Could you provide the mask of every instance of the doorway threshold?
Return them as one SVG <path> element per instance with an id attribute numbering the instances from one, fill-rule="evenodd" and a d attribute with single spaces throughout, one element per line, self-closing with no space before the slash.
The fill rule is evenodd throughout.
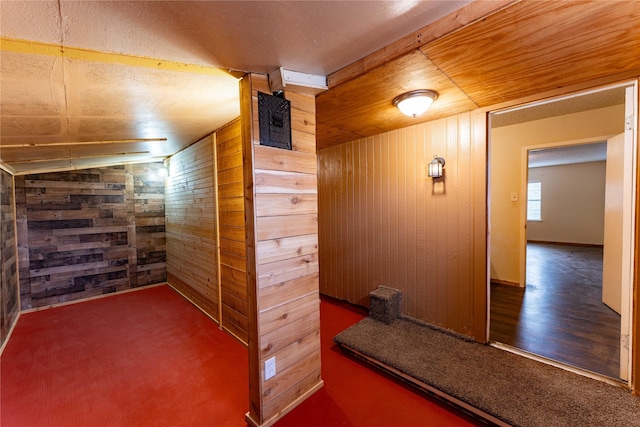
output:
<path id="1" fill-rule="evenodd" d="M 490 342 L 490 346 L 524 357 L 543 363 L 583 376 L 622 388 L 629 389 L 628 382 L 614 378 L 581 368 L 541 356 L 509 345 L 493 341 L 495 342 Z"/>

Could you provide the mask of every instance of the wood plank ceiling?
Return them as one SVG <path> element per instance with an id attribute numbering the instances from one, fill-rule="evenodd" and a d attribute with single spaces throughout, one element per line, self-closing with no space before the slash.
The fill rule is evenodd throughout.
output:
<path id="1" fill-rule="evenodd" d="M 173 154 L 239 116 L 238 77 L 248 72 L 265 74 L 280 67 L 308 73 L 326 75 L 344 67 L 373 51 L 468 4 L 471 0 L 441 1 L 402 0 L 367 2 L 339 1 L 321 2 L 273 1 L 249 2 L 227 1 L 141 1 L 12 0 L 0 2 L 1 125 L 0 140 L 0 165 L 12 173 L 21 174 L 159 159 Z"/>
<path id="2" fill-rule="evenodd" d="M 387 62 L 364 73 L 358 71 L 366 66 L 367 58 L 339 74 L 354 77 L 317 96 L 317 145 L 319 149 L 413 124 L 459 113 L 478 107 L 485 107 L 555 89 L 604 78 L 610 80 L 640 76 L 640 5 L 639 1 L 619 1 L 613 8 L 610 2 L 575 2 L 571 1 L 549 2 L 523 1 L 509 6 L 443 37 L 437 38 L 402 55 L 393 52 L 379 51 L 370 56 L 372 63 L 386 57 Z M 440 96 L 427 113 L 417 119 L 402 116 L 391 104 L 395 96 L 413 89 L 431 89 L 439 92 Z M 437 32 L 441 28 L 436 23 L 413 36 Z"/>
<path id="3" fill-rule="evenodd" d="M 367 2 L 367 6 L 347 2 L 185 2 L 155 2 L 152 11 L 142 2 L 76 2 L 52 0 L 43 2 L 2 2 L 0 164 L 13 173 L 66 169 L 163 158 L 196 141 L 238 115 L 237 77 L 245 71 L 265 73 L 280 66 L 305 72 L 328 74 L 329 90 L 317 96 L 317 149 L 323 148 L 402 127 L 598 79 L 610 80 L 640 76 L 640 1 L 568 1 L 546 2 L 514 0 L 441 2 L 401 2 Z M 428 112 L 416 119 L 403 116 L 390 104 L 394 97 L 411 89 L 433 88 L 441 95 Z M 334 12 L 357 13 L 366 23 L 355 23 Z M 83 35 L 95 34 L 84 47 L 79 45 Z M 113 28 L 120 33 L 110 45 Z M 243 55 L 234 56 L 230 45 Z"/>

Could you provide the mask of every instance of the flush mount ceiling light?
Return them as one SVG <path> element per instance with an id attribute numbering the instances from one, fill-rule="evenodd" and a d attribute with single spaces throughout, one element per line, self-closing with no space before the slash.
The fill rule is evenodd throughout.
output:
<path id="1" fill-rule="evenodd" d="M 404 115 L 415 117 L 425 112 L 429 107 L 438 97 L 438 93 L 432 90 L 421 89 L 423 90 L 416 90 L 404 93 L 396 97 L 393 101 L 393 105 L 396 106 Z"/>

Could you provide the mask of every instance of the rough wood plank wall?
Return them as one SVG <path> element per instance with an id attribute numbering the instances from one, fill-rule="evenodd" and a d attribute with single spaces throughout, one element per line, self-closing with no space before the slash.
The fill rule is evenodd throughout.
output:
<path id="1" fill-rule="evenodd" d="M 255 425 L 269 425 L 322 385 L 320 366 L 319 318 L 317 208 L 317 160 L 315 152 L 315 98 L 311 95 L 286 93 L 285 97 L 291 101 L 292 151 L 259 145 L 257 97 L 258 92 L 270 93 L 266 76 L 251 75 L 243 80 L 242 88 L 243 117 L 253 117 L 251 140 L 245 137 L 244 148 L 251 158 L 245 165 L 245 174 L 249 168 L 251 182 L 245 182 L 247 190 L 246 196 L 252 215 L 247 214 L 250 240 L 248 247 L 256 252 L 248 257 L 249 276 L 254 282 L 249 287 L 255 295 L 250 295 L 251 308 L 250 325 L 250 408 L 247 421 Z M 277 374 L 269 380 L 264 381 L 264 361 L 275 356 Z"/>
<path id="2" fill-rule="evenodd" d="M 158 169 L 165 168 L 163 164 L 157 163 L 133 164 L 133 192 L 135 227 L 135 239 L 136 257 L 135 282 L 137 286 L 166 282 L 166 247 L 165 214 L 164 180 L 159 174 Z"/>
<path id="3" fill-rule="evenodd" d="M 220 266 L 222 314 L 222 327 L 246 343 L 248 339 L 247 292 L 246 267 L 247 263 L 245 237 L 244 210 L 244 186 L 243 175 L 241 121 L 237 119 L 226 126 L 216 131 L 216 153 L 218 185 L 218 201 L 220 256 Z"/>
<path id="4" fill-rule="evenodd" d="M 217 274 L 218 263 L 216 235 L 216 223 L 215 174 L 212 137 L 207 137 L 197 143 L 171 157 L 169 163 L 169 175 L 166 185 L 165 204 L 167 239 L 167 270 L 168 282 L 207 314 L 217 321 L 219 320 L 219 286 Z"/>
<path id="5" fill-rule="evenodd" d="M 0 250 L 0 348 L 4 342 L 17 317 L 19 310 L 18 300 L 19 288 L 18 278 L 17 255 L 14 204 L 14 186 L 12 176 L 3 170 L 0 170 L 0 239 L 1 243 Z"/>
<path id="6" fill-rule="evenodd" d="M 16 207 L 18 223 L 18 244 L 21 249 L 19 259 L 21 290 L 21 305 L 23 310 L 115 292 L 142 285 L 165 282 L 164 243 L 164 216 L 162 210 L 150 206 L 163 202 L 163 178 L 142 175 L 161 167 L 163 164 L 136 165 L 137 177 L 132 165 L 30 175 L 16 177 Z M 140 247 L 136 237 L 138 230 L 145 243 Z M 145 183 L 138 186 L 139 193 L 134 195 L 134 185 L 136 181 Z M 149 222 L 156 223 L 149 230 Z M 139 259 L 144 260 L 142 265 L 137 264 Z M 155 261 L 147 265 L 146 260 Z M 147 207 L 148 200 L 154 201 Z"/>
<path id="7" fill-rule="evenodd" d="M 474 232 L 473 213 L 476 189 L 481 191 L 481 181 L 474 185 L 473 166 L 473 139 L 471 133 L 471 114 L 465 113 L 445 119 L 416 125 L 324 149 L 319 151 L 319 193 L 321 293 L 365 306 L 369 306 L 369 293 L 381 284 L 403 291 L 402 309 L 404 314 L 470 335 L 474 333 L 473 315 L 474 289 Z M 444 180 L 428 178 L 426 169 L 435 154 L 446 159 Z"/>

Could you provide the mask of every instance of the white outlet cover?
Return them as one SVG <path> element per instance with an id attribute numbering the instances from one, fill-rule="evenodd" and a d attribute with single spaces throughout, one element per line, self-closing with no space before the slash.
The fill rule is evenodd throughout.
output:
<path id="1" fill-rule="evenodd" d="M 275 376 L 276 374 L 276 360 L 275 356 L 274 356 L 264 362 L 264 380 L 266 381 Z"/>

